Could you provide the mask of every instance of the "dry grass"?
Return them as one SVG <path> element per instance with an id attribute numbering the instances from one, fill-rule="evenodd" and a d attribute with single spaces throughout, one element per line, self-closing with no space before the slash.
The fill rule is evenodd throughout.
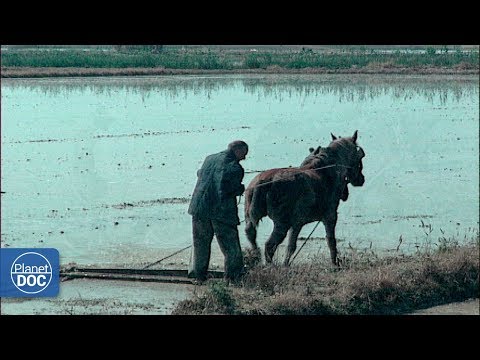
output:
<path id="1" fill-rule="evenodd" d="M 220 283 L 216 284 L 223 292 L 209 288 L 192 299 L 181 302 L 174 311 L 175 314 L 250 314 L 291 315 L 367 315 L 380 314 L 391 315 L 408 313 L 415 310 L 479 296 L 479 249 L 478 240 L 475 244 L 466 246 L 452 246 L 433 253 L 420 253 L 416 255 L 379 258 L 373 255 L 353 253 L 346 255 L 340 269 L 332 268 L 324 258 L 309 264 L 295 265 L 290 267 L 276 266 L 259 266 L 251 269 L 245 277 L 241 286 L 228 286 Z"/>

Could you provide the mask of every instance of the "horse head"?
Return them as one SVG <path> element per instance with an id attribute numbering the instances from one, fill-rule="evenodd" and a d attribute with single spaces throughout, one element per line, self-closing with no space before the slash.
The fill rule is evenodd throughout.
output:
<path id="1" fill-rule="evenodd" d="M 329 148 L 335 149 L 339 165 L 343 166 L 347 169 L 346 174 L 346 181 L 354 186 L 364 186 L 365 178 L 362 172 L 363 168 L 362 158 L 366 155 L 363 149 L 357 144 L 358 130 L 356 130 L 352 137 L 337 138 L 335 135 L 331 134 L 332 138 L 332 142 L 329 144 Z"/>

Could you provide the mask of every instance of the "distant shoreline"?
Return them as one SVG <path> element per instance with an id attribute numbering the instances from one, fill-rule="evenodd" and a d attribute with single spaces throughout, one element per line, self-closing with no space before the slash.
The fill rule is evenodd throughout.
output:
<path id="1" fill-rule="evenodd" d="M 151 68 L 89 68 L 67 67 L 1 67 L 1 78 L 40 78 L 61 77 L 134 76 L 163 75 L 177 75 L 242 74 L 373 74 L 410 75 L 479 75 L 479 69 L 467 69 L 460 67 L 405 67 L 389 66 L 363 67 L 343 69 L 311 68 L 293 69 L 289 69 L 277 66 L 272 66 L 265 68 L 253 69 L 175 69 L 159 67 Z"/>

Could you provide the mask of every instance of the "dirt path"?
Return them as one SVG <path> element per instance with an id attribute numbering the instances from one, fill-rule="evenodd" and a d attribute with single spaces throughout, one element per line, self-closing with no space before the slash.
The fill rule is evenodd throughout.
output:
<path id="1" fill-rule="evenodd" d="M 462 302 L 458 302 L 454 303 L 437 306 L 421 310 L 416 311 L 408 315 L 480 315 L 480 305 L 478 297 L 477 299 L 473 299 Z"/>

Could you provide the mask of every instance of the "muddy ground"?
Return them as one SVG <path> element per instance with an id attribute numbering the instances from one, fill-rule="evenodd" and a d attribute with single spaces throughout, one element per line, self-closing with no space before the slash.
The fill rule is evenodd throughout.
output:
<path id="1" fill-rule="evenodd" d="M 1 315 L 99 315 L 169 315 L 178 302 L 191 296 L 195 291 L 194 285 L 121 281 L 111 280 L 74 279 L 60 283 L 60 294 L 54 298 L 3 298 L 1 302 Z"/>

